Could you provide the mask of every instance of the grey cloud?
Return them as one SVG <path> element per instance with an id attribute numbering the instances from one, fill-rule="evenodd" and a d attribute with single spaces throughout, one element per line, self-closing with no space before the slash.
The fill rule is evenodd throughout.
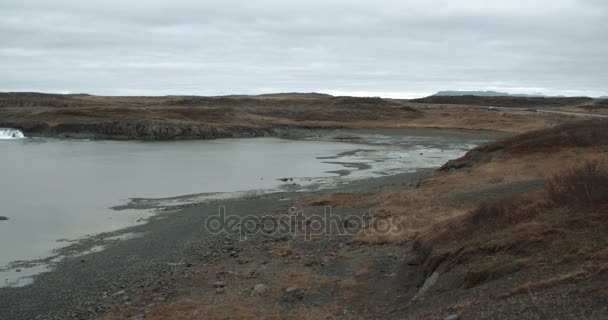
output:
<path id="1" fill-rule="evenodd" d="M 399 96 L 422 95 L 445 89 L 509 89 L 519 92 L 542 91 L 549 94 L 566 93 L 599 95 L 608 93 L 608 3 L 599 0 L 505 1 L 498 3 L 478 0 L 456 1 L 364 1 L 360 0 L 312 1 L 187 1 L 121 1 L 24 0 L 0 2 L 0 90 L 26 90 L 88 92 L 102 94 L 203 94 L 258 93 L 269 91 L 316 91 Z"/>

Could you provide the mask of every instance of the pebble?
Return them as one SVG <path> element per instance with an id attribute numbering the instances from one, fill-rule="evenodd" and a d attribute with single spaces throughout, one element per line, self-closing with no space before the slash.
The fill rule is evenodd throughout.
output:
<path id="1" fill-rule="evenodd" d="M 284 302 L 288 302 L 292 303 L 294 302 L 301 301 L 303 298 L 305 293 L 303 289 L 297 287 L 297 286 L 294 286 L 284 289 L 285 294 L 282 299 Z"/>
<path id="2" fill-rule="evenodd" d="M 256 284 L 253 289 L 251 295 L 254 296 L 260 296 L 268 292 L 269 288 L 267 285 L 263 284 Z"/>
<path id="3" fill-rule="evenodd" d="M 289 287 L 284 290 L 285 292 L 285 293 L 289 294 L 295 292 L 299 289 L 297 286 L 291 286 L 293 287 Z"/>
<path id="4" fill-rule="evenodd" d="M 213 287 L 218 288 L 223 288 L 225 285 L 226 284 L 222 281 L 218 281 L 214 283 L 213 282 Z"/>
<path id="5" fill-rule="evenodd" d="M 461 320 L 460 315 L 456 314 L 451 314 L 453 315 L 450 315 L 444 318 L 443 320 Z"/>

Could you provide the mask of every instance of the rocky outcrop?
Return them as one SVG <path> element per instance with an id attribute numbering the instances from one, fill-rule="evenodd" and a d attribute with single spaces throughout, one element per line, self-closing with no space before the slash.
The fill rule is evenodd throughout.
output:
<path id="1" fill-rule="evenodd" d="M 120 140 L 162 140 L 185 139 L 209 139 L 230 136 L 230 133 L 204 124 L 173 124 L 150 121 L 111 121 L 113 122 L 89 123 L 63 123 L 51 128 L 49 133 L 53 136 L 69 138 L 115 139 Z"/>
<path id="2" fill-rule="evenodd" d="M 220 127 L 207 124 L 193 123 L 172 123 L 155 121 L 142 120 L 138 121 L 117 121 L 86 123 L 63 123 L 53 126 L 46 123 L 33 121 L 13 122 L 0 122 L 0 127 L 20 129 L 27 137 L 50 137 L 84 139 L 131 140 L 144 140 L 148 141 L 163 140 L 182 140 L 255 137 L 287 135 L 290 130 L 297 129 L 316 129 L 309 126 L 282 126 L 266 127 L 244 126 L 226 126 Z"/>

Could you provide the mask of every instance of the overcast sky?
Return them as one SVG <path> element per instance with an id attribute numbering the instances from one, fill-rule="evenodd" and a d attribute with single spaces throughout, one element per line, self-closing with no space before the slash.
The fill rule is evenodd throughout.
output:
<path id="1" fill-rule="evenodd" d="M 513 92 L 576 95 L 608 95 L 608 1 L 602 0 L 444 0 L 394 0 L 269 0 L 265 1 L 205 0 L 0 0 L 0 91 L 82 92 L 109 95 L 150 95 L 183 94 L 211 95 L 280 92 L 324 92 L 333 94 L 402 97 L 424 96 L 440 90 L 495 90 Z"/>

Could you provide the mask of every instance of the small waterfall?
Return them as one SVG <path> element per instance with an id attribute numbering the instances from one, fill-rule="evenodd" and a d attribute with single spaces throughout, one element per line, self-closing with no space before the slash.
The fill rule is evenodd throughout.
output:
<path id="1" fill-rule="evenodd" d="M 7 128 L 0 128 L 0 140 L 16 139 L 20 139 L 25 138 L 23 132 L 17 129 Z"/>

